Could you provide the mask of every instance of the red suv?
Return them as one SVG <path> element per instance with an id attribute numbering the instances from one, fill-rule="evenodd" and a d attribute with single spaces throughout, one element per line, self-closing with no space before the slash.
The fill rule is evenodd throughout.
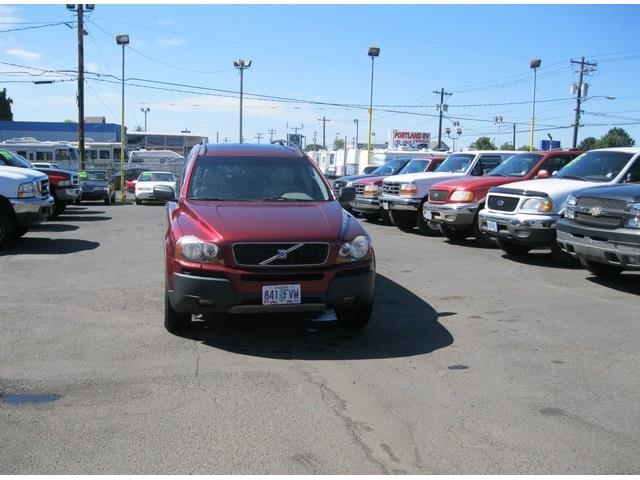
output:
<path id="1" fill-rule="evenodd" d="M 165 236 L 165 327 L 172 333 L 189 326 L 192 314 L 240 313 L 276 313 L 321 312 L 330 307 L 334 307 L 339 323 L 347 327 L 360 328 L 367 324 L 371 316 L 374 296 L 375 260 L 369 235 L 358 221 L 341 207 L 339 201 L 350 201 L 356 196 L 353 187 L 343 188 L 340 199 L 334 196 L 331 186 L 313 162 L 296 148 L 287 145 L 211 144 L 194 146 L 186 162 L 175 192 L 168 186 L 154 186 L 155 198 L 168 200 L 167 209 L 168 227 Z"/>

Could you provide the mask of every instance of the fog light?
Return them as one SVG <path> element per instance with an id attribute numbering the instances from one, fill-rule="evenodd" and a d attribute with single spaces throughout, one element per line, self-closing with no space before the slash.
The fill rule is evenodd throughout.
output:
<path id="1" fill-rule="evenodd" d="M 448 221 L 455 221 L 457 217 L 457 215 L 445 215 L 445 219 Z"/>
<path id="2" fill-rule="evenodd" d="M 206 307 L 210 307 L 215 305 L 215 302 L 211 300 L 208 300 L 200 299 L 197 301 L 198 305 Z"/>
<path id="3" fill-rule="evenodd" d="M 343 303 L 347 304 L 348 303 L 353 303 L 356 299 L 356 297 L 352 296 L 350 297 L 344 297 L 343 302 Z"/>
<path id="4" fill-rule="evenodd" d="M 516 230 L 515 233 L 517 237 L 522 238 L 526 238 L 530 236 L 530 231 L 526 230 Z"/>

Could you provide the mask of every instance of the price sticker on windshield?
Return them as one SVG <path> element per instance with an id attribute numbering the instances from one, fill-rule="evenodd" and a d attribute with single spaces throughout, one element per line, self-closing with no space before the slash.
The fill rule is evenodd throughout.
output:
<path id="1" fill-rule="evenodd" d="M 300 285 L 271 285 L 262 287 L 262 305 L 301 304 L 301 289 Z"/>

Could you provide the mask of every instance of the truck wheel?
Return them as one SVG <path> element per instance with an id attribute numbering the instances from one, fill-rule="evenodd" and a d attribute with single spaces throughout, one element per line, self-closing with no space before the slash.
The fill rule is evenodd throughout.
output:
<path id="1" fill-rule="evenodd" d="M 386 210 L 381 210 L 380 216 L 382 224 L 388 226 L 392 225 L 392 223 L 389 214 L 390 213 Z"/>
<path id="2" fill-rule="evenodd" d="M 104 204 L 106 205 L 110 205 L 111 202 L 111 198 L 108 196 L 104 198 Z"/>
<path id="3" fill-rule="evenodd" d="M 25 226 L 21 226 L 17 225 L 14 231 L 14 239 L 18 239 L 22 237 L 28 232 L 29 228 Z"/>
<path id="4" fill-rule="evenodd" d="M 497 239 L 497 242 L 501 249 L 503 249 L 507 254 L 515 256 L 521 256 L 526 254 L 530 251 L 532 247 L 522 245 L 503 239 Z"/>
<path id="5" fill-rule="evenodd" d="M 15 236 L 15 231 L 17 226 L 14 220 L 10 214 L 5 210 L 0 208 L 0 247 L 4 247 L 10 244 L 14 240 Z"/>
<path id="6" fill-rule="evenodd" d="M 574 268 L 580 266 L 580 261 L 576 258 L 561 249 L 559 245 L 554 240 L 550 248 L 552 256 L 555 262 L 562 266 L 569 268 Z"/>
<path id="7" fill-rule="evenodd" d="M 423 213 L 422 204 L 421 204 L 417 213 L 417 223 L 418 229 L 422 235 L 429 236 L 438 236 L 442 234 L 442 232 L 439 225 L 432 221 L 429 221 L 424 218 Z"/>
<path id="8" fill-rule="evenodd" d="M 389 211 L 389 214 L 391 222 L 402 231 L 411 231 L 416 225 L 415 218 L 413 215 L 409 215 L 399 212 Z"/>
<path id="9" fill-rule="evenodd" d="M 164 325 L 167 331 L 174 334 L 185 330 L 189 326 L 191 319 L 191 315 L 180 313 L 172 308 L 167 291 L 165 287 L 165 294 Z"/>
<path id="10" fill-rule="evenodd" d="M 372 223 L 377 221 L 378 219 L 378 214 L 370 213 L 361 213 L 361 214 L 367 221 Z"/>
<path id="11" fill-rule="evenodd" d="M 136 198 L 135 200 L 135 204 L 137 205 L 141 205 L 142 203 L 142 201 Z"/>
<path id="12" fill-rule="evenodd" d="M 443 235 L 451 241 L 454 242 L 461 242 L 465 240 L 472 233 L 468 230 L 457 230 L 452 228 L 445 224 L 441 224 L 440 227 Z"/>
<path id="13" fill-rule="evenodd" d="M 597 262 L 581 259 L 580 258 L 580 262 L 584 268 L 585 268 L 593 274 L 599 277 L 606 278 L 612 278 L 616 277 L 622 273 L 623 268 L 615 266 Z"/>
<path id="14" fill-rule="evenodd" d="M 339 325 L 344 328 L 357 329 L 364 328 L 370 321 L 373 309 L 373 301 L 371 304 L 359 309 L 351 310 L 344 308 L 336 309 L 336 315 Z"/>

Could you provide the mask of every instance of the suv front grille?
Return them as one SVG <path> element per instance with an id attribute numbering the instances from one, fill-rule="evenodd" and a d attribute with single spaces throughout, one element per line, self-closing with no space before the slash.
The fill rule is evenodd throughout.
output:
<path id="1" fill-rule="evenodd" d="M 582 207 L 589 208 L 597 206 L 607 210 L 614 210 L 625 211 L 627 204 L 627 202 L 623 200 L 586 197 L 579 198 L 577 203 L 578 207 Z"/>
<path id="2" fill-rule="evenodd" d="M 50 193 L 49 187 L 49 183 L 48 179 L 46 180 L 41 180 L 40 183 L 40 195 L 43 197 L 48 197 Z"/>
<path id="3" fill-rule="evenodd" d="M 362 184 L 355 184 L 354 186 L 356 193 L 356 195 L 363 195 L 365 186 Z"/>
<path id="4" fill-rule="evenodd" d="M 447 200 L 449 191 L 445 190 L 430 190 L 429 195 L 429 199 L 430 201 L 443 202 Z"/>
<path id="5" fill-rule="evenodd" d="M 287 243 L 282 243 L 245 243 L 233 245 L 233 256 L 236 264 L 244 266 L 262 266 L 266 267 L 279 266 L 307 266 L 320 265 L 324 264 L 327 260 L 329 252 L 329 243 L 311 243 L 293 242 Z M 284 252 L 299 244 L 301 243 L 301 246 L 289 252 L 285 256 Z M 280 257 L 275 259 L 268 263 L 261 265 L 261 263 L 278 256 L 279 253 Z"/>
<path id="6" fill-rule="evenodd" d="M 339 180 L 337 180 L 333 182 L 333 191 L 339 194 L 341 191 L 341 189 L 345 187 L 347 182 Z"/>
<path id="7" fill-rule="evenodd" d="M 576 212 L 575 215 L 575 219 L 578 223 L 597 227 L 608 228 L 616 228 L 621 227 L 623 223 L 623 219 L 621 217 L 608 215 L 594 216 L 588 213 Z"/>
<path id="8" fill-rule="evenodd" d="M 383 185 L 383 193 L 389 195 L 399 195 L 400 187 L 400 183 L 394 182 L 385 183 Z"/>
<path id="9" fill-rule="evenodd" d="M 75 186 L 79 185 L 79 178 L 77 174 L 72 174 L 71 177 L 71 182 L 73 186 Z"/>
<path id="10" fill-rule="evenodd" d="M 515 211 L 519 201 L 519 197 L 495 196 L 489 195 L 487 201 L 487 205 L 489 209 L 494 210 L 502 211 L 511 212 Z"/>

